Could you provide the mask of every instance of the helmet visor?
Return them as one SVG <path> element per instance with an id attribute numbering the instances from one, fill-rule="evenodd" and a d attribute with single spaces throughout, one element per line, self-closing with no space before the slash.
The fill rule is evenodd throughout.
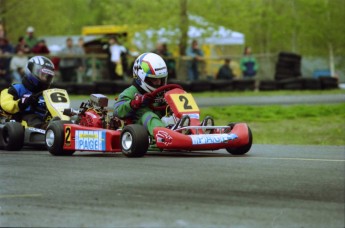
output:
<path id="1" fill-rule="evenodd" d="M 53 80 L 54 76 L 54 72 L 51 70 L 46 68 L 42 68 L 38 75 L 39 80 L 44 83 L 49 84 L 51 84 Z"/>
<path id="2" fill-rule="evenodd" d="M 54 75 L 55 75 L 54 70 L 44 66 L 38 65 L 34 65 L 32 70 L 31 71 L 32 74 L 41 82 L 45 84 L 49 84 L 53 81 Z"/>
<path id="3" fill-rule="evenodd" d="M 158 88 L 166 84 L 166 77 L 162 78 L 154 78 L 146 77 L 145 82 L 146 83 L 150 86 L 154 88 Z"/>

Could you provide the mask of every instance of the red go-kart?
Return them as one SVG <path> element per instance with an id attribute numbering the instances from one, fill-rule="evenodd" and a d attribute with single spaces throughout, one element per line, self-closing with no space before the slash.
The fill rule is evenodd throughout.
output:
<path id="1" fill-rule="evenodd" d="M 215 126 L 214 121 L 211 117 L 207 117 L 200 121 L 200 111 L 192 95 L 183 90 L 181 86 L 174 84 L 168 84 L 157 89 L 150 94 L 163 105 L 150 107 L 154 110 L 167 113 L 162 119 L 166 127 L 155 127 L 153 137 L 149 136 L 148 132 L 142 125 L 136 124 L 126 124 L 129 122 L 120 120 L 112 115 L 112 112 L 107 109 L 108 102 L 108 98 L 100 94 L 92 94 L 88 103 L 82 103 L 79 110 L 65 109 L 65 115 L 77 117 L 73 122 L 69 121 L 54 121 L 50 123 L 46 131 L 46 145 L 50 153 L 54 155 L 71 155 L 76 151 L 122 152 L 126 157 L 143 157 L 149 150 L 170 151 L 193 151 L 226 149 L 230 153 L 234 155 L 242 155 L 246 153 L 250 150 L 252 143 L 252 133 L 249 127 L 246 123 L 230 123 L 225 126 Z"/>

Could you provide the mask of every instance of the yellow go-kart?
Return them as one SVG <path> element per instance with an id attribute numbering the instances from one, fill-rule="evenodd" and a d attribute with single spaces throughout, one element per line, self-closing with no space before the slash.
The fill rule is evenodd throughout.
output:
<path id="1" fill-rule="evenodd" d="M 0 113 L 0 148 L 5 150 L 16 151 L 21 150 L 25 146 L 40 148 L 45 148 L 45 129 L 37 128 L 27 125 L 25 121 L 19 122 L 13 119 L 11 115 L 9 115 L 1 110 Z M 52 88 L 54 89 L 48 89 L 43 91 L 39 98 L 39 102 L 44 102 L 47 108 L 47 112 L 44 116 L 45 126 L 51 121 L 57 120 L 70 121 L 70 117 L 63 114 L 64 109 L 70 108 L 70 102 L 68 94 L 66 90 L 62 89 Z"/>

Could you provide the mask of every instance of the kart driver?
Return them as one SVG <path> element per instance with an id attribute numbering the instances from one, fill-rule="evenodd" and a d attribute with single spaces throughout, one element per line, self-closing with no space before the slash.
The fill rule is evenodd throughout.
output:
<path id="1" fill-rule="evenodd" d="M 43 56 L 35 56 L 30 58 L 25 68 L 24 77 L 23 75 L 22 83 L 16 83 L 1 91 L 0 102 L 1 109 L 7 114 L 12 115 L 12 119 L 21 122 L 23 119 L 29 127 L 44 128 L 44 115 L 48 112 L 41 92 L 49 88 L 54 78 L 54 66 L 51 60 Z"/>
<path id="2" fill-rule="evenodd" d="M 168 73 L 166 64 L 162 58 L 158 55 L 153 53 L 142 53 L 135 61 L 133 67 L 133 80 L 132 85 L 123 91 L 120 95 L 114 106 L 114 116 L 129 122 L 143 125 L 148 131 L 151 136 L 153 136 L 153 129 L 156 127 L 165 127 L 161 119 L 162 113 L 153 110 L 148 106 L 153 103 L 156 103 L 150 95 L 150 93 L 167 83 Z"/>

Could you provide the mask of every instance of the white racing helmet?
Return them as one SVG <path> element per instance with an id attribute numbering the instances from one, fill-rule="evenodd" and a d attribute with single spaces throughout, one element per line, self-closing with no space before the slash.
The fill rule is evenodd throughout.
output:
<path id="1" fill-rule="evenodd" d="M 166 85 L 167 81 L 168 73 L 166 64 L 164 60 L 158 55 L 154 53 L 142 53 L 135 61 L 133 67 L 133 76 L 137 84 L 145 91 L 149 93 L 154 91 L 156 89 L 161 86 Z M 159 85 L 153 85 L 150 81 L 150 79 L 161 79 Z"/>

